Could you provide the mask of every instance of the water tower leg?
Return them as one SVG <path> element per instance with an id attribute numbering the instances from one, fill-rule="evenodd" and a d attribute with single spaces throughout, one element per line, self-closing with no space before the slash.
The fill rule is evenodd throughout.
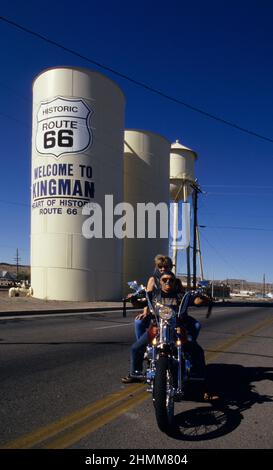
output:
<path id="1" fill-rule="evenodd" d="M 204 280 L 203 265 L 202 260 L 201 249 L 200 240 L 200 236 L 198 224 L 197 225 L 196 229 L 197 243 L 197 250 L 199 258 L 200 273 L 200 277 L 202 281 Z"/>
<path id="2" fill-rule="evenodd" d="M 191 267 L 190 250 L 190 246 L 189 246 L 186 251 L 187 257 L 187 289 L 190 290 L 191 288 Z"/>
<path id="3" fill-rule="evenodd" d="M 177 243 L 178 223 L 178 204 L 176 201 L 173 205 L 174 210 L 173 213 L 173 260 L 174 272 L 176 276 L 177 274 Z"/>

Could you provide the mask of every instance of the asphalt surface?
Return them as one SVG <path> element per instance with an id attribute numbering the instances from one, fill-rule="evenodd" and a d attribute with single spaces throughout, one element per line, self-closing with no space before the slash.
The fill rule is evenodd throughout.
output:
<path id="1" fill-rule="evenodd" d="M 211 389 L 220 395 L 221 400 L 213 404 L 200 401 L 186 401 L 175 405 L 177 430 L 172 436 L 168 436 L 157 429 L 151 397 L 142 385 L 123 385 L 119 379 L 128 372 L 130 347 L 134 337 L 132 324 L 135 313 L 131 312 L 124 319 L 121 312 L 107 312 L 76 314 L 57 316 L 0 318 L 0 448 L 60 448 L 95 449 L 273 449 L 272 422 L 273 390 L 272 382 L 273 376 L 273 308 L 256 306 L 250 307 L 217 306 L 209 319 L 205 318 L 206 310 L 193 308 L 191 314 L 203 322 L 199 342 L 206 351 L 207 366 Z"/>

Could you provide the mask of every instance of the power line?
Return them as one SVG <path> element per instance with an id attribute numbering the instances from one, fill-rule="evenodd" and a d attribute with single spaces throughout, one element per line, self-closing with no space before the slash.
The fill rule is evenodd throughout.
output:
<path id="1" fill-rule="evenodd" d="M 224 193 L 218 192 L 206 192 L 206 191 L 202 193 L 206 195 L 204 196 L 241 196 L 239 197 L 248 196 L 253 196 L 257 197 L 258 196 L 262 197 L 264 195 L 269 195 L 267 196 L 273 195 L 273 192 L 256 193 L 254 192 L 249 193 L 243 192 L 222 192 Z"/>
<path id="2" fill-rule="evenodd" d="M 244 188 L 263 189 L 273 189 L 273 185 L 268 186 L 264 185 L 263 186 L 249 185 L 241 185 L 220 184 L 202 184 L 202 187 L 223 188 L 240 188 L 244 189 Z"/>
<path id="3" fill-rule="evenodd" d="M 273 231 L 273 229 L 260 228 L 254 227 L 249 227 L 223 226 L 213 226 L 203 225 L 199 225 L 200 228 L 220 229 L 226 229 L 239 230 L 243 230 L 252 231 L 250 230 L 259 231 Z"/>
<path id="4" fill-rule="evenodd" d="M 216 253 L 221 260 L 225 262 L 224 263 L 241 277 L 243 277 L 241 273 L 228 261 L 224 258 L 217 248 L 209 242 L 209 240 L 205 237 L 203 231 L 202 233 L 202 237 L 205 241 Z M 200 225 L 199 226 L 200 228 Z"/>
<path id="5" fill-rule="evenodd" d="M 6 245 L 1 243 L 0 246 L 1 248 L 5 248 L 14 249 L 14 245 Z M 26 249 L 20 248 L 20 251 L 28 252 L 29 250 L 30 249 Z"/>
<path id="6" fill-rule="evenodd" d="M 20 124 L 24 126 L 25 127 L 30 128 L 30 124 L 27 124 L 27 123 L 20 120 L 14 117 L 8 115 L 1 112 L 0 115 L 7 119 L 9 119 L 15 121 Z"/>
<path id="7" fill-rule="evenodd" d="M 21 206 L 30 207 L 30 202 L 29 204 L 25 203 L 16 202 L 12 201 L 8 201 L 0 199 L 0 204 L 11 205 L 16 205 Z"/>
<path id="8" fill-rule="evenodd" d="M 174 102 L 202 115 L 222 123 L 243 132 L 263 140 L 273 143 L 273 139 L 250 130 L 211 113 L 205 111 L 170 95 L 147 84 L 122 73 L 115 69 L 92 59 L 45 36 L 21 25 L 5 17 L 0 16 L 0 20 L 29 34 L 46 42 L 67 52 L 92 64 L 117 76 L 149 91 L 173 102 Z"/>
<path id="9" fill-rule="evenodd" d="M 225 239 L 222 237 L 223 233 L 223 231 L 221 234 L 221 228 L 220 230 L 214 229 L 217 239 L 220 243 L 223 248 L 224 248 L 226 254 L 227 253 L 232 253 L 234 250 L 234 246 L 232 247 L 230 243 L 230 238 L 225 237 Z M 241 253 L 241 249 L 239 256 L 237 251 L 236 258 L 237 262 L 239 260 L 241 261 L 242 265 L 247 265 L 248 261 Z M 213 216 L 211 221 L 213 225 L 214 224 L 217 225 L 217 223 L 214 218 Z M 204 231 L 202 231 L 202 236 L 204 235 Z M 233 244 L 234 242 L 236 240 L 233 240 Z"/>
<path id="10" fill-rule="evenodd" d="M 18 93 L 18 91 L 1 81 L 0 83 L 1 87 L 5 87 L 9 92 L 15 95 L 22 100 L 28 103 L 31 103 L 31 99 L 23 95 Z"/>
<path id="11" fill-rule="evenodd" d="M 245 212 L 245 210 L 243 214 L 241 213 L 241 209 L 238 208 L 238 212 L 235 211 L 235 210 L 231 212 L 229 211 L 223 211 L 221 208 L 221 213 L 214 211 L 206 210 L 206 207 L 202 206 L 201 208 L 204 213 L 203 216 L 210 216 L 210 220 L 211 218 L 211 216 L 218 216 L 220 215 L 226 217 L 234 217 L 235 214 L 240 216 L 241 217 L 243 215 L 245 219 L 246 218 L 250 218 L 250 216 L 253 220 L 253 213 L 249 212 L 249 213 Z M 268 215 L 256 215 L 255 213 L 255 220 L 258 219 L 267 219 L 268 221 Z"/>

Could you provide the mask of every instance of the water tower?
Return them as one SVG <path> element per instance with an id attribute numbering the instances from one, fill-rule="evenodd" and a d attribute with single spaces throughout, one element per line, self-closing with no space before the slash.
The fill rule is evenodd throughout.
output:
<path id="1" fill-rule="evenodd" d="M 173 263 L 175 267 L 175 271 L 177 274 L 177 246 L 176 242 L 178 230 L 178 205 L 179 201 L 188 202 L 188 199 L 192 192 L 192 185 L 195 180 L 195 162 L 197 159 L 197 153 L 180 143 L 178 139 L 177 141 L 171 145 L 170 162 L 170 197 L 173 202 L 178 203 L 173 205 L 174 209 L 173 214 Z M 190 248 L 187 248 L 188 283 L 189 285 L 190 267 Z"/>

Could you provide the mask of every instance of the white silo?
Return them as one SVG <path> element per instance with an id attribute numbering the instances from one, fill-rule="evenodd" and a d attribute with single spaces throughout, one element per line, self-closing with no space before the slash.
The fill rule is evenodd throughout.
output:
<path id="1" fill-rule="evenodd" d="M 174 239 L 172 243 L 173 249 L 173 262 L 176 272 L 177 260 L 177 251 L 176 240 L 178 229 L 178 213 L 179 207 L 178 205 L 179 201 L 188 202 L 189 195 L 192 193 L 192 189 L 191 185 L 195 182 L 195 162 L 197 158 L 197 153 L 189 148 L 183 145 L 177 139 L 176 142 L 171 145 L 170 162 L 170 197 L 173 202 L 178 203 L 173 205 L 173 220 L 172 235 Z M 190 270 L 189 265 L 189 249 L 188 247 L 187 252 L 188 275 Z"/>
<path id="2" fill-rule="evenodd" d="M 168 215 L 169 193 L 169 165 L 170 143 L 166 138 L 152 132 L 140 130 L 125 130 L 124 147 L 124 200 L 134 206 L 135 218 L 135 238 L 124 238 L 124 282 L 136 279 L 142 283 L 146 283 L 154 268 L 154 257 L 158 254 L 168 254 Z M 145 218 L 145 213 L 141 204 L 145 204 L 148 209 L 149 202 L 151 210 L 159 204 L 160 215 L 157 216 L 157 223 L 153 220 L 152 212 Z M 142 231 L 144 224 L 146 224 L 146 229 Z"/>
<path id="3" fill-rule="evenodd" d="M 104 213 L 104 194 L 113 195 L 114 204 L 123 200 L 123 148 L 124 126 L 124 95 L 118 86 L 104 75 L 91 70 L 73 67 L 59 67 L 46 70 L 35 79 L 33 87 L 32 185 L 31 248 L 31 268 L 34 297 L 45 299 L 68 300 L 107 300 L 120 298 L 122 287 L 122 240 L 114 238 L 96 238 L 86 239 L 82 234 L 82 226 L 87 217 L 82 214 L 82 207 L 88 202 L 100 204 Z"/>

